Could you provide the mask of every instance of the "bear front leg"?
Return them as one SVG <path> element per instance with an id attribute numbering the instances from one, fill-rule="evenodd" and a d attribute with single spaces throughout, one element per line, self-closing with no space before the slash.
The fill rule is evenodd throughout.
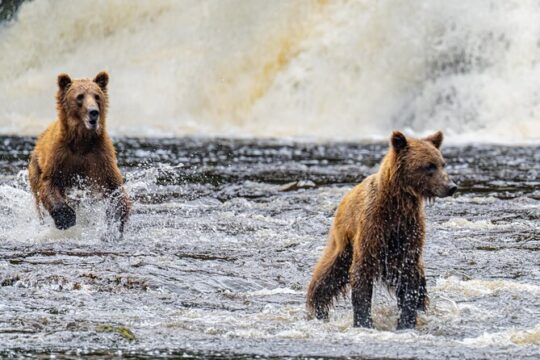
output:
<path id="1" fill-rule="evenodd" d="M 426 279 L 423 270 L 422 271 L 420 277 L 419 284 L 418 301 L 417 310 L 426 311 L 428 307 L 429 303 L 429 297 L 427 291 Z"/>
<path id="2" fill-rule="evenodd" d="M 397 287 L 398 306 L 401 311 L 397 327 L 398 330 L 415 328 L 416 324 L 417 309 L 418 307 L 420 295 L 420 279 L 416 278 L 406 278 L 401 280 Z M 410 276 L 416 277 L 416 274 Z"/>
<path id="3" fill-rule="evenodd" d="M 106 213 L 107 218 L 109 227 L 113 225 L 113 223 L 118 223 L 118 230 L 120 234 L 123 234 L 126 223 L 129 217 L 131 206 L 131 201 L 128 196 L 122 188 L 119 188 L 111 194 L 111 198 L 109 206 Z"/>
<path id="4" fill-rule="evenodd" d="M 61 230 L 65 230 L 75 225 L 76 223 L 76 215 L 74 210 L 66 204 L 66 203 L 61 190 L 57 187 L 49 180 L 45 180 L 42 184 L 41 189 L 39 193 L 41 202 L 54 220 L 56 227 Z"/>
<path id="5" fill-rule="evenodd" d="M 373 280 L 367 271 L 362 271 L 362 267 L 353 265 L 351 277 L 352 297 L 352 301 L 354 317 L 354 327 L 361 327 L 372 328 L 373 326 L 371 314 L 371 308 L 373 288 Z"/>

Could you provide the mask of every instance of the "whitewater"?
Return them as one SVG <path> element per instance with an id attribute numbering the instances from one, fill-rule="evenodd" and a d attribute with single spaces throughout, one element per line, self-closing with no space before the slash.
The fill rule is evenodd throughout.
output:
<path id="1" fill-rule="evenodd" d="M 57 73 L 66 72 L 75 77 L 90 77 L 101 70 L 109 70 L 111 104 L 109 130 L 115 136 L 159 137 L 184 136 L 278 137 L 341 140 L 361 140 L 380 139 L 396 127 L 419 136 L 441 128 L 453 142 L 475 142 L 536 143 L 540 138 L 540 3 L 533 1 L 497 1 L 475 0 L 465 2 L 421 0 L 405 1 L 253 1 L 231 0 L 218 1 L 172 0 L 139 1 L 121 0 L 99 1 L 42 0 L 23 3 L 15 17 L 0 26 L 0 133 L 12 135 L 38 135 L 55 116 L 54 97 Z"/>

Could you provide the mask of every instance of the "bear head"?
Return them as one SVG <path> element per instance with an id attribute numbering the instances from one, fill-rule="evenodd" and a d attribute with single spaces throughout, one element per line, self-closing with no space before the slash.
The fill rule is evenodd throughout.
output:
<path id="1" fill-rule="evenodd" d="M 99 72 L 93 80 L 87 79 L 78 79 L 72 80 L 69 75 L 63 73 L 58 76 L 58 80 L 57 105 L 61 120 L 64 122 L 68 129 L 72 129 L 81 132 L 93 132 L 98 134 L 104 131 L 108 102 L 108 98 L 107 87 L 109 79 L 107 72 Z"/>
<path id="2" fill-rule="evenodd" d="M 450 179 L 445 169 L 446 163 L 440 151 L 440 147 L 443 140 L 443 133 L 439 131 L 423 139 L 417 139 L 409 138 L 399 131 L 393 131 L 390 142 L 391 148 L 395 155 L 396 163 L 395 162 L 396 176 L 401 180 L 401 184 L 414 194 L 425 198 L 442 197 L 451 196 L 456 192 L 457 188 L 456 184 Z"/>

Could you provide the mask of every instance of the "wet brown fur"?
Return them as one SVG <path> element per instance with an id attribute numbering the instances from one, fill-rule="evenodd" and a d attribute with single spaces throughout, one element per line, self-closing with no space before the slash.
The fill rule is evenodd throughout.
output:
<path id="1" fill-rule="evenodd" d="M 414 327 L 416 323 L 416 309 L 426 309 L 428 302 L 422 253 L 425 239 L 424 199 L 436 196 L 445 196 L 449 182 L 448 176 L 444 170 L 444 160 L 439 150 L 443 137 L 441 131 L 425 139 L 407 138 L 399 132 L 393 132 L 390 148 L 383 160 L 378 173 L 368 177 L 345 196 L 337 209 L 327 245 L 315 268 L 307 293 L 307 309 L 310 314 L 320 319 L 327 319 L 329 310 L 336 298 L 347 291 L 347 285 L 351 284 L 355 326 L 371 327 L 371 301 L 374 281 L 380 281 L 396 289 L 398 302 L 401 312 L 398 328 Z M 431 165 L 428 175 L 426 168 Z"/>
<path id="2" fill-rule="evenodd" d="M 92 80 L 87 79 L 71 80 L 67 74 L 58 75 L 58 91 L 56 96 L 58 117 L 38 139 L 30 159 L 29 170 L 30 185 L 39 211 L 41 205 L 51 214 L 58 228 L 64 229 L 74 225 L 76 215 L 66 203 L 66 190 L 81 185 L 81 180 L 95 192 L 109 197 L 112 202 L 106 217 L 119 221 L 119 229 L 121 234 L 130 212 L 131 202 L 123 187 L 124 180 L 118 167 L 115 150 L 111 140 L 106 131 L 106 117 L 108 106 L 108 95 L 107 90 L 108 74 L 102 71 Z M 88 109 L 95 109 L 99 111 L 98 129 L 90 130 L 85 126 Z"/>

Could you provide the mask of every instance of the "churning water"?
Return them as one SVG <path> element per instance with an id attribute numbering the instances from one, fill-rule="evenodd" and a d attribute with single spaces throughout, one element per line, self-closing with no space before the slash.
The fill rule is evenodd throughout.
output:
<path id="1" fill-rule="evenodd" d="M 0 23 L 0 228 L 0 356 L 76 355 L 152 357 L 158 355 L 245 358 L 257 356 L 292 357 L 439 358 L 540 358 L 540 146 L 540 5 L 537 1 L 441 0 L 378 1 L 184 0 L 36 0 L 23 3 L 13 19 Z M 373 330 L 353 328 L 350 299 L 341 300 L 327 323 L 307 320 L 304 308 L 305 287 L 324 245 L 336 206 L 350 187 L 375 171 L 387 145 L 369 140 L 385 138 L 394 127 L 415 135 L 443 129 L 451 146 L 444 148 L 451 175 L 461 187 L 457 195 L 428 205 L 425 258 L 431 305 L 427 313 L 420 313 L 416 330 L 394 331 L 398 314 L 394 299 L 383 289 L 377 289 Z M 56 74 L 66 71 L 76 77 L 90 77 L 104 68 L 111 73 L 109 128 L 115 140 L 128 191 L 134 199 L 134 211 L 123 241 L 103 241 L 105 205 L 82 192 L 71 195 L 78 201 L 78 225 L 64 233 L 55 229 L 49 217 L 39 223 L 27 182 L 26 164 L 36 136 L 55 116 Z M 0 18 L 4 6 L 18 4 L 21 0 L 0 0 Z"/>
<path id="2" fill-rule="evenodd" d="M 4 137 L 0 155 L 0 355 L 59 352 L 100 354 L 188 354 L 192 356 L 345 356 L 421 358 L 538 358 L 540 354 L 540 283 L 539 190 L 540 148 L 492 146 L 446 148 L 450 174 L 460 183 L 461 190 L 457 197 L 439 200 L 427 208 L 428 231 L 425 257 L 431 304 L 429 311 L 420 314 L 418 330 L 394 331 L 398 313 L 394 299 L 381 289 L 374 308 L 375 330 L 353 328 L 350 300 L 340 301 L 329 322 L 307 321 L 304 307 L 305 289 L 313 266 L 324 245 L 335 207 L 353 184 L 374 171 L 387 145 L 338 143 L 319 144 L 278 141 L 209 139 L 123 140 L 118 142 L 120 164 L 127 176 L 127 189 L 135 199 L 134 212 L 124 240 L 115 243 L 99 241 L 104 230 L 104 209 L 80 194 L 79 225 L 65 233 L 54 229 L 49 218 L 44 225 L 39 224 L 26 181 L 26 161 L 33 139 Z M 297 186 L 283 185 L 299 179 L 305 181 Z"/>

